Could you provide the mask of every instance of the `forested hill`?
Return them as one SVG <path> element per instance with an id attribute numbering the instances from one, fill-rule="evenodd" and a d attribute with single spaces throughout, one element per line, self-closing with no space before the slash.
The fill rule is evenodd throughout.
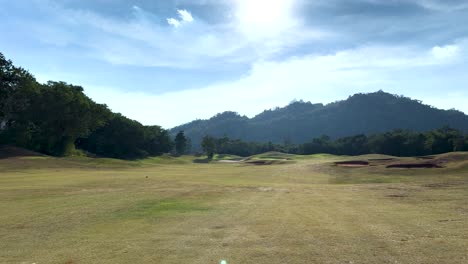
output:
<path id="1" fill-rule="evenodd" d="M 172 135 L 182 130 L 192 140 L 193 148 L 197 148 L 203 136 L 208 135 L 218 137 L 226 136 L 230 138 L 235 138 L 247 141 L 282 143 L 286 142 L 297 143 L 303 143 L 322 135 L 327 135 L 332 138 L 336 138 L 360 134 L 370 134 L 389 131 L 396 129 L 407 129 L 415 131 L 425 131 L 447 126 L 468 132 L 468 116 L 458 110 L 441 110 L 424 104 L 420 101 L 401 96 L 391 94 L 381 91 L 365 94 L 356 94 L 345 100 L 332 103 L 326 105 L 300 101 L 294 102 L 283 108 L 278 108 L 271 110 L 267 110 L 250 119 L 233 112 L 225 112 L 217 115 L 208 120 L 198 120 L 176 127 L 171 130 Z"/>

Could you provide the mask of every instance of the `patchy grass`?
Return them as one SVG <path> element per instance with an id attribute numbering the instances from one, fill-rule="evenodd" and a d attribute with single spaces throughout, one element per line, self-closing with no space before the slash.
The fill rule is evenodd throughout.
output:
<path id="1" fill-rule="evenodd" d="M 287 160 L 292 159 L 295 155 L 279 152 L 267 152 L 267 153 L 256 155 L 255 155 L 249 158 L 252 159 L 271 160 Z"/>
<path id="2" fill-rule="evenodd" d="M 216 161 L 228 160 L 229 161 L 239 161 L 244 159 L 244 157 L 239 156 L 235 155 L 223 154 L 216 154 L 215 156 L 214 154 L 213 160 Z"/>
<path id="3" fill-rule="evenodd" d="M 250 160 L 293 161 L 273 166 L 247 166 L 243 163 L 193 163 L 195 157 L 185 156 L 177 158 L 166 156 L 136 161 L 126 161 L 78 157 L 59 159 L 47 157 L 17 157 L 0 160 L 0 263 L 219 263 L 223 258 L 229 263 L 453 263 L 468 263 L 468 164 L 465 153 L 440 155 L 433 158 L 445 164 L 441 169 L 385 169 L 387 162 L 411 162 L 416 159 L 388 160 L 395 157 L 372 155 L 356 157 L 340 157 L 328 155 L 295 156 L 278 153 L 265 153 Z M 334 166 L 335 161 L 369 160 L 371 166 L 352 168 Z M 216 159 L 237 159 L 225 155 Z"/>
<path id="4" fill-rule="evenodd" d="M 192 201 L 186 201 L 179 199 L 164 199 L 162 200 L 145 200 L 139 201 L 126 207 L 120 209 L 116 211 L 114 215 L 119 218 L 126 219 L 136 219 L 140 218 L 149 219 L 166 216 L 178 215 L 179 214 L 187 214 L 199 212 L 204 212 L 210 209 L 206 207 L 202 207 L 196 203 Z"/>

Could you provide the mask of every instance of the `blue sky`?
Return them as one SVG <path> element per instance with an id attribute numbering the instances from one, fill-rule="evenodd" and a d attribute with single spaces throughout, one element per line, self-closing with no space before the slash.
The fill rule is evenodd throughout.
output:
<path id="1" fill-rule="evenodd" d="M 382 90 L 419 99 L 428 104 L 445 109 L 456 108 L 468 114 L 468 1 L 462 0 L 160 0 L 0 0 L 0 52 L 35 75 L 38 81 L 59 80 L 83 86 L 86 93 L 97 102 L 106 104 L 113 110 L 148 125 L 158 124 L 168 128 L 199 118 L 208 118 L 219 112 L 230 110 L 251 117 L 266 109 L 286 105 L 294 99 L 326 103 L 346 98 L 353 93 Z"/>

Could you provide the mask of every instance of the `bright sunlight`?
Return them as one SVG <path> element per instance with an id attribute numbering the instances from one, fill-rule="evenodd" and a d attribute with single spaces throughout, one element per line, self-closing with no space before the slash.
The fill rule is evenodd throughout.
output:
<path id="1" fill-rule="evenodd" d="M 269 37 L 274 36 L 295 24 L 293 16 L 294 0 L 258 0 L 254 1 L 242 0 L 235 0 L 237 6 L 236 15 L 239 25 L 239 30 L 251 38 L 264 37 Z"/>

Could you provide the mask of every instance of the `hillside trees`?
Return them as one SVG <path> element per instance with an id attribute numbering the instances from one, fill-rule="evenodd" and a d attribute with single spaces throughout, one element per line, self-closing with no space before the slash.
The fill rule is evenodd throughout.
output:
<path id="1" fill-rule="evenodd" d="M 169 152 L 172 148 L 172 142 L 167 131 L 158 126 L 152 126 L 146 127 L 136 121 L 127 118 L 119 114 L 113 114 L 111 119 L 103 126 L 95 130 L 87 138 L 80 138 L 77 143 L 78 147 L 99 156 L 123 159 L 134 159 L 143 158 L 149 156 L 155 156 Z"/>
<path id="2" fill-rule="evenodd" d="M 85 150 L 100 156 L 125 159 L 133 159 L 145 157 L 148 153 L 143 150 L 145 132 L 143 126 L 137 122 L 129 119 L 119 114 L 114 114 L 112 118 L 103 126 L 94 131 L 86 138 L 80 139 L 79 147 Z"/>
<path id="3" fill-rule="evenodd" d="M 464 138 L 466 138 L 461 131 L 445 126 L 445 127 L 432 131 L 427 134 L 426 148 L 433 154 L 437 154 L 454 151 L 458 151 L 465 150 Z"/>
<path id="4" fill-rule="evenodd" d="M 73 151 L 75 140 L 79 137 L 87 136 L 92 131 L 105 124 L 110 116 L 110 112 L 105 105 L 100 105 L 95 103 L 83 93 L 83 88 L 79 86 L 70 85 L 63 82 L 50 82 L 45 85 L 43 85 L 41 91 L 31 107 L 31 111 L 29 119 L 33 121 L 36 128 L 33 141 L 37 146 L 37 150 L 41 152 L 57 156 L 66 155 Z"/>
<path id="5" fill-rule="evenodd" d="M 157 156 L 165 153 L 169 153 L 172 150 L 173 144 L 168 131 L 159 126 L 145 126 L 144 129 L 144 148 L 146 152 L 147 152 L 149 156 Z"/>
<path id="6" fill-rule="evenodd" d="M 351 137 L 362 134 L 368 136 L 378 133 L 383 133 L 397 129 L 408 130 L 423 133 L 430 130 L 437 129 L 446 125 L 464 132 L 468 132 L 468 116 L 462 112 L 454 110 L 440 110 L 413 99 L 380 91 L 372 93 L 351 95 L 348 99 L 325 105 L 299 101 L 294 102 L 284 107 L 265 111 L 252 118 L 244 117 L 232 112 L 226 112 L 215 116 L 207 120 L 198 120 L 172 129 L 170 134 L 175 135 L 179 130 L 184 130 L 186 135 L 193 140 L 195 150 L 200 149 L 200 143 L 203 136 L 207 134 L 217 137 L 227 136 L 232 139 L 240 139 L 247 142 L 266 142 L 270 141 L 275 144 L 284 144 L 284 139 L 288 139 L 294 144 L 310 143 L 313 138 L 318 138 L 322 135 L 327 135 L 333 140 L 345 137 Z"/>
<path id="7" fill-rule="evenodd" d="M 3 136 L 2 140 L 6 141 L 5 131 L 13 126 L 20 126 L 19 121 L 28 109 L 30 107 L 31 101 L 39 93 L 39 85 L 35 80 L 33 76 L 24 69 L 14 66 L 12 62 L 8 60 L 0 52 L 0 130 Z M 11 132 L 8 136 L 12 136 Z"/>
<path id="8" fill-rule="evenodd" d="M 105 105 L 96 103 L 84 94 L 82 87 L 60 82 L 49 82 L 45 84 L 38 83 L 33 76 L 24 69 L 16 67 L 0 53 L 0 144 L 12 144 L 50 155 L 59 156 L 70 155 L 77 147 L 100 156 L 120 158 L 140 158 L 169 152 L 172 148 L 172 143 L 168 131 L 158 126 L 144 126 L 119 114 L 112 113 Z"/>
<path id="9" fill-rule="evenodd" d="M 340 138 L 335 141 L 334 145 L 336 149 L 336 154 L 341 155 L 362 155 L 368 153 L 369 153 L 368 138 L 366 135 L 360 134 L 359 135 L 348 137 Z"/>
<path id="10" fill-rule="evenodd" d="M 2 128 L 0 137 L 3 143 L 13 143 L 17 145 L 47 154 L 59 156 L 65 155 L 74 150 L 74 141 L 79 137 L 85 135 L 105 122 L 109 112 L 105 105 L 96 104 L 83 93 L 83 88 L 60 82 L 50 82 L 46 84 L 41 84 L 36 81 L 33 76 L 23 69 L 15 67 L 11 62 L 6 60 L 2 55 L 0 59 L 0 120 Z"/>
<path id="11" fill-rule="evenodd" d="M 422 133 L 406 130 L 396 130 L 388 132 L 375 134 L 368 136 L 362 134 L 354 136 L 341 138 L 334 140 L 327 136 L 321 136 L 303 144 L 296 145 L 287 143 L 281 144 L 250 142 L 243 141 L 238 139 L 234 140 L 227 137 L 217 138 L 210 138 L 214 143 L 216 153 L 223 154 L 230 154 L 242 156 L 249 156 L 262 153 L 269 151 L 277 151 L 295 154 L 306 155 L 323 153 L 343 155 L 383 154 L 397 156 L 419 156 L 437 154 L 455 151 L 468 151 L 468 134 L 463 134 L 461 131 L 447 127 Z"/>
<path id="12" fill-rule="evenodd" d="M 322 136 L 314 139 L 310 142 L 302 144 L 300 148 L 300 153 L 305 154 L 329 153 L 335 152 L 332 145 L 333 143 L 329 137 L 325 135 Z"/>

